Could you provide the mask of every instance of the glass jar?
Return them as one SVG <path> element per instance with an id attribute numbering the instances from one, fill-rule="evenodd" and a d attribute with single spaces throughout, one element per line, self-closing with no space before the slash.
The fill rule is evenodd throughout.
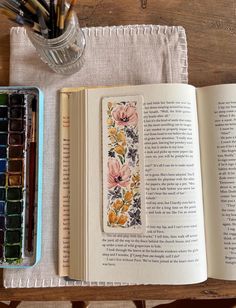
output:
<path id="1" fill-rule="evenodd" d="M 72 74 L 77 72 L 82 66 L 84 61 L 85 37 L 79 25 L 78 19 L 75 13 L 74 14 L 70 21 L 69 21 L 63 34 L 58 37 L 51 39 L 44 38 L 42 35 L 36 33 L 29 29 L 27 33 L 30 40 L 36 49 L 36 50 L 42 61 L 46 63 L 54 72 L 64 74 Z"/>

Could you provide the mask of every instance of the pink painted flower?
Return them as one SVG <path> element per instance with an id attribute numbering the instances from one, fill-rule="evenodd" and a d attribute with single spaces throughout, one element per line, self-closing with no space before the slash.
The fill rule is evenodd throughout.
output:
<path id="1" fill-rule="evenodd" d="M 138 116 L 136 108 L 133 104 L 129 103 L 125 105 L 120 105 L 113 110 L 112 115 L 117 124 L 120 126 L 136 125 L 138 120 Z"/>
<path id="2" fill-rule="evenodd" d="M 118 160 L 114 158 L 110 158 L 108 161 L 108 187 L 109 189 L 116 186 L 127 187 L 129 184 L 131 173 L 131 171 L 128 165 L 129 164 L 123 164 L 125 165 L 121 166 Z"/>

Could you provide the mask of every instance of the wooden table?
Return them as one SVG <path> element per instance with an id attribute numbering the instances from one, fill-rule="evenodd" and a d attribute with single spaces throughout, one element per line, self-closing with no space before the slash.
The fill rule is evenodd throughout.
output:
<path id="1" fill-rule="evenodd" d="M 80 0 L 77 7 L 80 20 L 82 26 L 95 26 L 139 24 L 181 25 L 186 29 L 188 44 L 189 68 L 189 83 L 198 86 L 236 82 L 236 1 L 230 0 L 147 0 L 147 9 L 142 9 L 140 0 Z M 172 299 L 191 298 L 204 299 L 229 298 L 236 297 L 236 283 L 210 279 L 206 282 L 201 284 L 184 286 L 148 286 L 114 287 L 103 288 L 93 287 L 26 289 L 6 289 L 0 288 L 0 300 L 93 300 L 105 300 L 164 299 Z M 8 85 L 9 71 L 9 29 L 13 24 L 1 16 L 0 21 L 0 85 Z"/>

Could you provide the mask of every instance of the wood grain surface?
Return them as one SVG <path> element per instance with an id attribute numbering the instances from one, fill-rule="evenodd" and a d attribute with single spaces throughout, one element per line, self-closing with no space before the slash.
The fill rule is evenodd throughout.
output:
<path id="1" fill-rule="evenodd" d="M 142 9 L 140 0 L 80 0 L 77 9 L 81 26 L 94 26 L 140 24 L 181 25 L 185 28 L 187 34 L 189 66 L 189 83 L 196 86 L 211 85 L 221 83 L 236 83 L 236 1 L 230 0 L 147 0 L 147 9 Z M 184 286 L 125 286 L 113 288 L 89 287 L 33 289 L 6 289 L 0 288 L 0 300 L 109 300 L 160 299 L 170 299 L 193 298 L 202 299 L 231 298 L 236 296 L 236 282 L 231 282 L 209 279 L 206 283 Z M 0 85 L 8 85 L 9 73 L 9 30 L 13 24 L 1 16 L 0 21 Z"/>

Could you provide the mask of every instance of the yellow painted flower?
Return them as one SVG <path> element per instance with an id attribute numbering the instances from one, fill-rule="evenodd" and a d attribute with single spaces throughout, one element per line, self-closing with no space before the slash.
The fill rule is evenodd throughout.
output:
<path id="1" fill-rule="evenodd" d="M 123 201 L 119 199 L 115 201 L 112 206 L 115 210 L 120 210 L 123 205 Z"/>
<path id="2" fill-rule="evenodd" d="M 111 118 L 108 118 L 107 121 L 107 125 L 109 126 L 113 124 L 113 122 Z"/>
<path id="3" fill-rule="evenodd" d="M 124 155 L 125 154 L 125 150 L 123 146 L 119 145 L 117 145 L 114 149 L 116 153 L 120 155 Z"/>
<path id="4" fill-rule="evenodd" d="M 116 143 L 116 139 L 112 134 L 110 137 L 110 140 L 112 144 Z"/>
<path id="5" fill-rule="evenodd" d="M 118 133 L 117 132 L 116 128 L 113 127 L 109 129 L 109 134 L 110 136 L 114 136 Z"/>
<path id="6" fill-rule="evenodd" d="M 131 201 L 133 196 L 133 193 L 131 191 L 127 191 L 124 196 L 125 201 Z"/>
<path id="7" fill-rule="evenodd" d="M 108 214 L 108 220 L 110 224 L 115 224 L 117 222 L 118 218 L 115 212 L 111 210 L 110 210 Z"/>
<path id="8" fill-rule="evenodd" d="M 128 218 L 129 217 L 125 214 L 121 214 L 118 218 L 118 223 L 117 221 L 118 224 L 123 225 L 127 222 Z"/>
<path id="9" fill-rule="evenodd" d="M 121 131 L 117 133 L 117 138 L 118 142 L 122 142 L 122 143 L 126 144 L 126 140 L 125 135 L 123 131 Z"/>

